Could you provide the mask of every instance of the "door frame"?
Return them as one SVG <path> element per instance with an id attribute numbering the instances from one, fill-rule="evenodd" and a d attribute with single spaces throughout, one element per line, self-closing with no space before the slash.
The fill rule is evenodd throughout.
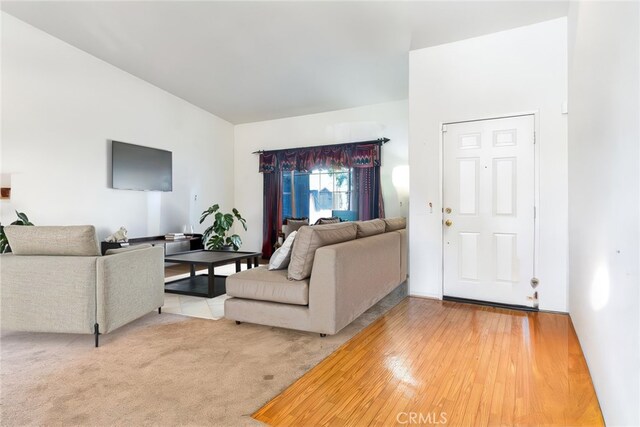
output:
<path id="1" fill-rule="evenodd" d="M 441 207 L 441 225 L 444 220 L 444 152 L 445 126 L 471 122 L 512 118 L 527 116 L 533 116 L 534 122 L 534 208 L 536 211 L 534 218 L 534 233 L 533 264 L 533 275 L 537 278 L 539 257 L 540 217 L 540 146 L 541 142 L 539 110 L 530 110 L 526 111 L 475 117 L 440 122 L 439 127 L 440 140 L 439 161 L 440 166 L 439 177 L 439 186 L 440 192 L 439 199 L 439 203 Z M 440 253 L 441 261 L 441 294 L 444 299 L 445 293 L 445 287 L 444 252 L 445 248 L 444 239 L 444 227 L 440 227 L 440 239 L 441 249 Z"/>

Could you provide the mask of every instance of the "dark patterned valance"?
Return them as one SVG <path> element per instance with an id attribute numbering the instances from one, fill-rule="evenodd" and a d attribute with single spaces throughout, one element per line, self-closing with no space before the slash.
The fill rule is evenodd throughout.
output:
<path id="1" fill-rule="evenodd" d="M 368 168 L 381 165 L 381 144 L 389 140 L 381 139 L 381 140 L 362 143 L 343 144 L 270 151 L 260 153 L 259 173 L 271 173 L 277 170 L 286 171 L 309 171 L 315 169 L 329 169 L 345 167 L 362 168 Z"/>

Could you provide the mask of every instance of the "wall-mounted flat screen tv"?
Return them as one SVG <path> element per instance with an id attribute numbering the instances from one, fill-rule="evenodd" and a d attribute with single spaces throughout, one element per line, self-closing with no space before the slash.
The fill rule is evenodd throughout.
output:
<path id="1" fill-rule="evenodd" d="M 111 141 L 112 149 L 112 188 L 119 189 L 149 191 L 172 191 L 172 152 L 148 147 L 115 141 Z"/>

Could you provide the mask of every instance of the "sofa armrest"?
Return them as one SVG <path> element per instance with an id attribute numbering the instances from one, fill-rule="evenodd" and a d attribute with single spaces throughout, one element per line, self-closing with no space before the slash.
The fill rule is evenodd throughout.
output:
<path id="1" fill-rule="evenodd" d="M 89 256 L 46 256 L 16 255 L 9 253 L 0 256 L 0 280 L 2 300 L 2 325 L 5 329 L 40 332 L 83 333 L 92 333 L 96 314 L 95 298 L 96 266 L 97 257 Z"/>
<path id="2" fill-rule="evenodd" d="M 101 332 L 109 332 L 146 314 L 164 304 L 164 251 L 162 247 L 152 247 L 143 249 L 128 251 L 99 258 L 97 262 L 97 322 L 100 326 Z"/>
<path id="3" fill-rule="evenodd" d="M 400 235 L 396 233 L 386 233 L 378 235 L 323 247 L 316 250 L 309 289 L 309 307 L 312 317 L 312 322 L 317 329 L 322 329 L 331 334 L 336 333 L 385 296 L 401 283 L 400 278 L 401 257 L 400 250 Z"/>
<path id="4" fill-rule="evenodd" d="M 338 251 L 336 251 L 333 245 L 319 248 L 315 251 L 314 261 L 309 286 L 309 309 L 311 317 L 312 328 L 317 332 L 329 334 L 334 334 L 337 332 L 336 319 L 336 304 L 338 292 L 338 276 L 336 267 L 338 263 Z"/>

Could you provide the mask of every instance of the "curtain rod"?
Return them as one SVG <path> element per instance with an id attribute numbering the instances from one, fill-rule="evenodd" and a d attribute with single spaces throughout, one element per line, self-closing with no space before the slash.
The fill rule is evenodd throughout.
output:
<path id="1" fill-rule="evenodd" d="M 311 146 L 305 147 L 298 147 L 294 149 L 316 148 L 321 147 L 329 147 L 347 145 L 355 144 L 378 143 L 382 145 L 390 141 L 391 140 L 385 137 L 384 137 L 373 140 L 364 141 L 345 143 L 334 144 L 322 145 Z M 289 150 L 287 149 L 276 149 L 274 150 L 260 150 L 252 152 L 252 154 L 261 154 L 267 152 L 278 151 Z M 290 148 L 293 149 L 295 148 Z"/>

